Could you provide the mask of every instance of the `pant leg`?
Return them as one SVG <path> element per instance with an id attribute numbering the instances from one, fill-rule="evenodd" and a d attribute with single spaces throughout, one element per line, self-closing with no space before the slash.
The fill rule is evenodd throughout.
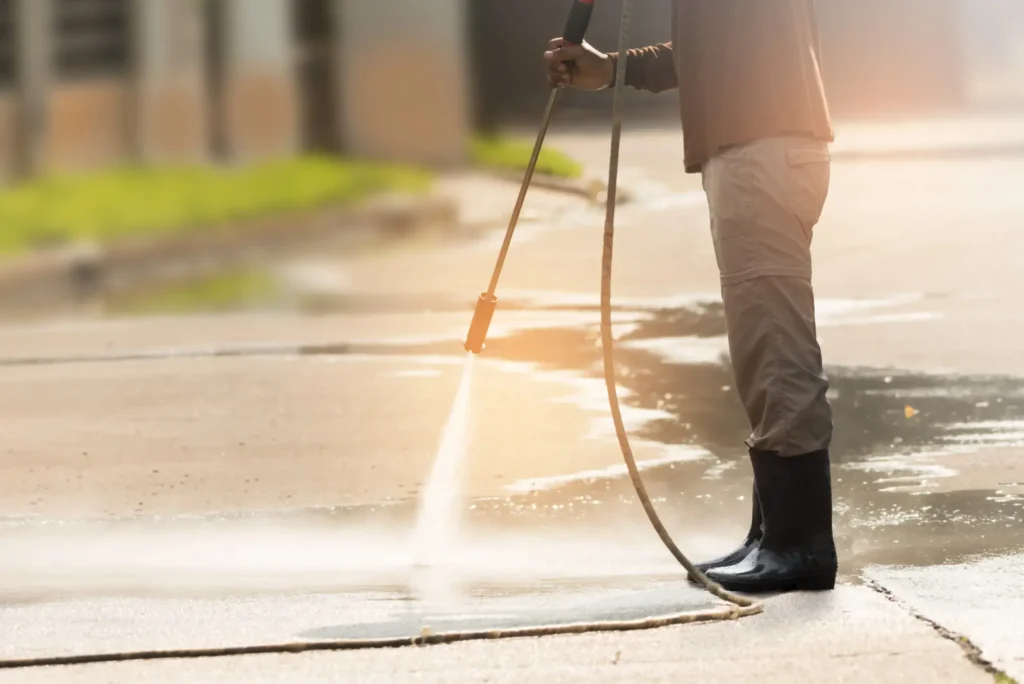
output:
<path id="1" fill-rule="evenodd" d="M 801 455 L 829 448 L 832 436 L 832 412 L 826 396 L 828 381 L 823 371 L 821 354 L 815 332 L 813 295 L 810 280 L 785 276 L 763 276 L 723 287 L 730 350 L 737 388 L 751 424 L 752 433 L 747 441 L 749 447 L 788 456 Z"/>
<path id="2" fill-rule="evenodd" d="M 828 192 L 830 170 L 827 145 L 804 139 L 776 138 L 763 140 L 729 150 L 711 160 L 703 173 L 709 202 L 713 238 L 720 271 L 730 350 L 737 389 L 753 430 L 746 444 L 753 448 L 791 457 L 828 448 L 832 435 L 832 413 L 826 395 L 828 388 L 816 332 L 810 246 L 814 227 L 820 217 Z"/>

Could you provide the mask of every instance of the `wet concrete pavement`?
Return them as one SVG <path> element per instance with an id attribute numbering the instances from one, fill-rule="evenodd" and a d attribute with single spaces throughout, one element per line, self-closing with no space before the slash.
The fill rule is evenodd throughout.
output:
<path id="1" fill-rule="evenodd" d="M 1024 592 L 1020 591 L 1020 579 L 1024 570 L 1024 557 L 1017 555 L 926 567 L 889 567 L 869 568 L 866 575 L 877 586 L 883 588 L 902 605 L 951 633 L 970 636 L 971 641 L 989 661 L 1002 671 L 1018 680 L 1024 680 L 1024 658 L 1021 654 L 1024 643 Z"/>
<path id="2" fill-rule="evenodd" d="M 605 634 L 475 643 L 433 648 L 216 659 L 197 661 L 168 661 L 0 672 L 0 682 L 82 684 L 119 681 L 200 682 L 444 682 L 461 681 L 505 683 L 550 682 L 623 682 L 710 681 L 738 684 L 752 680 L 776 684 L 798 681 L 827 681 L 839 684 L 884 681 L 922 683 L 952 681 L 968 684 L 990 684 L 993 677 L 964 659 L 958 646 L 935 635 L 934 630 L 866 588 L 842 587 L 830 596 L 791 595 L 774 599 L 771 610 L 759 618 L 630 634 Z M 248 601 L 243 617 L 249 625 L 263 616 L 262 630 L 269 621 L 287 627 L 278 614 L 303 604 L 318 616 L 315 600 L 290 603 Z M 224 624 L 224 613 L 206 613 L 199 629 L 210 630 Z M 159 621 L 153 626 L 169 637 L 174 634 Z M 318 614 L 336 624 L 335 611 Z M 239 637 L 231 628 L 229 638 Z"/>
<path id="3" fill-rule="evenodd" d="M 0 621 L 7 637 L 0 649 L 0 659 L 175 649 L 234 648 L 257 644 L 410 638 L 421 636 L 426 630 L 433 634 L 571 624 L 581 620 L 630 621 L 660 617 L 715 606 L 709 595 L 675 582 L 646 582 L 636 585 L 623 584 L 565 585 L 544 592 L 544 603 L 524 601 L 524 592 L 506 589 L 443 604 L 409 599 L 407 593 L 382 590 L 363 593 L 331 593 L 295 592 L 251 596 L 151 597 L 86 598 L 76 601 L 7 607 Z M 53 625 L 61 625 L 61 639 L 52 639 Z"/>
<path id="4" fill-rule="evenodd" d="M 12 419 L 5 433 L 0 533 L 4 618 L 17 620 L 24 650 L 96 645 L 49 636 L 55 623 L 143 644 L 155 635 L 213 641 L 234 632 L 232 611 L 253 611 L 240 636 L 287 638 L 353 620 L 379 596 L 409 591 L 408 531 L 464 361 L 457 349 L 475 292 L 485 286 L 496 248 L 493 238 L 439 249 L 412 248 L 353 261 L 320 255 L 301 264 L 314 272 L 339 273 L 335 313 L 313 317 L 281 312 L 180 319 L 72 322 L 0 330 L 1 411 Z M 1010 673 L 1023 655 L 1013 601 L 1023 586 L 1013 557 L 1024 549 L 1024 371 L 1014 333 L 1022 326 L 1014 247 L 1024 203 L 1009 186 L 1024 175 L 1024 161 L 988 159 L 945 165 L 903 162 L 836 164 L 833 195 L 815 247 L 819 313 L 838 427 L 835 455 L 837 532 L 847 584 L 867 576 L 917 613 L 968 639 Z M 477 362 L 464 540 L 457 581 L 479 602 L 511 589 L 526 615 L 561 591 L 621 591 L 678 576 L 636 505 L 609 430 L 596 335 L 600 213 L 541 192 L 510 258 L 490 348 Z M 620 382 L 645 479 L 673 534 L 694 557 L 715 554 L 743 532 L 751 479 L 741 443 L 747 429 L 731 386 L 705 209 L 689 178 L 679 176 L 670 135 L 647 131 L 631 139 L 649 174 L 673 168 L 622 213 L 615 284 Z M 834 596 L 772 599 L 768 615 L 735 625 L 684 628 L 651 635 L 456 647 L 433 656 L 357 654 L 194 664 L 128 665 L 26 675 L 9 681 L 98 681 L 128 677 L 290 680 L 299 668 L 309 668 L 304 681 L 363 667 L 359 681 L 433 679 L 653 681 L 715 671 L 737 680 L 752 667 L 767 670 L 766 681 L 793 681 L 787 671 L 827 672 L 829 681 L 939 681 L 991 681 L 926 623 L 867 587 L 845 587 Z M 475 216 L 501 224 L 516 188 L 475 181 Z M 276 615 L 313 604 L 299 622 L 275 624 Z M 143 613 L 168 626 L 163 632 L 131 620 Z M 568 649 L 580 660 L 555 662 Z"/>

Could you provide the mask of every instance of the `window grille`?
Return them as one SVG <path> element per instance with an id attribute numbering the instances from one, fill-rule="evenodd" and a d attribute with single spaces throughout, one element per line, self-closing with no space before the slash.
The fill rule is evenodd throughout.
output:
<path id="1" fill-rule="evenodd" d="M 130 66 L 130 0 L 57 0 L 54 4 L 54 36 L 56 48 L 56 68 L 59 79 L 71 79 L 125 74 Z"/>

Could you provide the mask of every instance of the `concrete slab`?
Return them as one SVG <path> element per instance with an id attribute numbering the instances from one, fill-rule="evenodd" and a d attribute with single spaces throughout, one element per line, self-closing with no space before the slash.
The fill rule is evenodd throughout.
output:
<path id="1" fill-rule="evenodd" d="M 268 315 L 31 326 L 0 331 L 0 356 L 10 361 L 0 381 L 0 411 L 6 422 L 0 506 L 8 516 L 0 549 L 8 560 L 0 586 L 22 586 L 23 606 L 4 606 L 0 619 L 54 593 L 69 599 L 67 613 L 52 613 L 34 627 L 33 648 L 65 643 L 53 625 L 89 622 L 72 607 L 100 606 L 131 633 L 151 637 L 163 628 L 141 606 L 174 613 L 210 600 L 198 627 L 185 620 L 163 634 L 173 641 L 187 631 L 244 636 L 232 612 L 208 596 L 213 589 L 249 596 L 263 630 L 297 610 L 323 627 L 363 618 L 342 605 L 356 578 L 385 566 L 375 592 L 404 582 L 397 539 L 406 529 L 365 524 L 377 514 L 389 523 L 387 503 L 411 509 L 433 456 L 461 372 L 461 359 L 301 355 L 301 344 L 437 340 L 454 343 L 466 332 L 469 306 L 493 265 L 501 229 L 486 239 L 429 252 L 410 248 L 355 261 L 333 261 L 353 316 L 316 318 Z M 1017 252 L 1024 161 L 1006 159 L 942 164 L 836 164 L 832 197 L 816 239 L 816 274 L 827 363 L 1024 376 L 1016 340 L 1024 328 Z M 868 589 L 846 587 L 829 596 L 790 596 L 772 600 L 767 615 L 739 623 L 653 632 L 389 652 L 107 666 L 0 674 L 0 681 L 453 681 L 745 681 L 810 681 L 991 682 L 989 675 L 966 662 L 959 647 Z M 620 455 L 608 436 L 603 387 L 572 376 L 489 360 L 477 366 L 476 438 L 467 489 L 477 506 L 502 508 L 500 532 L 474 548 L 470 580 L 499 586 L 600 575 L 659 575 L 667 564 L 623 481 L 613 479 Z M 1017 484 L 1016 444 L 1002 454 L 975 454 L 987 475 L 940 459 L 922 465 L 963 470 L 960 478 L 924 492 L 879 494 L 889 473 L 842 471 L 837 478 L 838 516 L 843 557 L 889 563 L 947 562 L 958 554 L 1005 547 L 1019 519 L 1013 505 L 993 502 L 988 487 Z M 621 212 L 614 289 L 616 301 L 649 308 L 674 307 L 719 288 L 703 201 L 693 178 L 681 175 L 677 134 L 626 140 L 633 159 L 662 187 Z M 501 311 L 495 325 L 592 325 L 600 271 L 600 211 L 581 206 L 523 225 L 498 296 L 578 308 L 545 313 Z M 750 477 L 734 457 L 668 473 L 674 459 L 695 457 L 653 445 L 641 458 L 670 465 L 650 473 L 651 491 L 681 529 L 708 531 L 719 549 L 738 534 Z M 729 381 L 714 364 L 709 372 L 644 366 L 651 410 L 631 417 L 679 427 L 684 416 L 659 410 L 681 391 L 727 396 Z M 281 516 L 308 514 L 311 508 L 351 518 L 348 526 L 269 525 L 261 519 L 239 534 L 203 527 L 210 520 L 272 510 Z M 905 420 L 902 395 L 846 413 L 845 424 L 885 438 L 889 416 Z M 712 403 L 716 445 L 739 444 L 744 429 L 727 404 Z M 85 536 L 69 517 L 137 518 L 138 529 Z M 979 616 L 962 628 L 995 653 L 1005 644 Z M 513 204 L 514 186 L 475 197 L 477 210 Z M 555 486 L 551 496 L 508 497 L 523 480 Z M 579 547 L 570 544 L 581 511 L 606 510 L 605 517 L 590 516 Z M 513 358 L 561 359 L 552 347 L 510 351 Z M 1000 571 L 998 589 L 1012 598 L 1016 565 Z M 200 517 L 198 526 L 160 530 L 164 518 Z M 95 355 L 125 358 L 137 353 L 146 361 L 72 363 Z M 186 356 L 196 350 L 245 350 L 242 357 Z M 930 611 L 947 599 L 915 584 Z M 18 366 L 31 358 L 70 361 L 60 365 Z M 607 153 L 606 141 L 589 138 L 595 158 Z M 857 316 L 835 316 L 844 301 Z M 161 585 L 178 599 L 153 597 Z M 562 534 L 543 525 L 549 512 Z M 567 339 L 531 337 L 539 345 Z M 881 300 L 881 310 L 857 308 Z"/>
<path id="2" fill-rule="evenodd" d="M 992 677 L 966 660 L 958 646 L 937 636 L 931 627 L 911 617 L 880 596 L 864 588 L 844 587 L 829 595 L 792 595 L 772 599 L 765 615 L 728 623 L 687 626 L 640 633 L 619 633 L 475 643 L 433 648 L 184 661 L 133 663 L 21 671 L 0 672 L 0 683 L 39 684 L 91 684 L 110 681 L 211 682 L 361 682 L 374 683 L 484 681 L 500 684 L 546 682 L 652 683 L 688 681 L 736 683 L 756 681 L 774 684 L 808 681 L 859 684 L 871 682 L 991 684 Z M 338 613 L 310 599 L 301 623 L 337 620 Z M 271 604 L 253 604 L 250 619 L 289 623 L 295 612 L 263 612 Z M 197 625 L 181 621 L 164 630 L 163 623 L 151 623 L 171 639 L 182 624 L 208 634 L 217 621 L 208 619 Z M 229 625 L 223 633 L 237 640 L 241 627 Z M 143 613 L 140 625 L 151 624 Z"/>
<path id="3" fill-rule="evenodd" d="M 581 531 L 571 519 L 555 526 L 535 520 L 526 530 L 517 527 L 512 513 L 500 527 L 482 525 L 467 514 L 446 537 L 413 523 L 414 510 L 363 508 L 266 514 L 159 517 L 92 521 L 57 519 L 4 520 L 0 526 L 0 601 L 8 605 L 113 597 L 174 598 L 184 601 L 199 597 L 275 596 L 317 593 L 327 595 L 403 592 L 421 599 L 524 595 L 545 595 L 580 587 L 603 587 L 613 591 L 641 583 L 655 583 L 660 579 L 679 586 L 681 570 L 653 533 L 634 524 L 627 514 L 600 530 Z"/>
<path id="4" fill-rule="evenodd" d="M 463 357 L 342 356 L 162 359 L 147 361 L 9 367 L 0 380 L 0 410 L 8 419 L 0 459 L 6 475 L 0 482 L 0 507 L 7 516 L 75 517 L 223 513 L 386 503 L 414 498 L 431 467 L 466 362 Z M 478 359 L 473 382 L 465 494 L 469 497 L 503 496 L 505 487 L 523 479 L 561 476 L 619 465 L 621 458 L 608 428 L 602 382 L 570 373 L 534 372 L 529 365 Z M 640 462 L 693 461 L 702 452 L 640 440 L 635 445 Z M 631 425 L 662 414 L 637 410 L 626 412 Z"/>
<path id="5" fill-rule="evenodd" d="M 980 656 L 1018 681 L 1024 681 L 1024 595 L 1021 591 L 1021 578 L 1024 573 L 1024 555 L 987 559 L 961 564 L 920 568 L 902 567 L 871 567 L 865 573 L 870 579 L 886 589 L 900 602 L 920 615 L 957 635 L 966 637 L 981 651 Z"/>
<path id="6" fill-rule="evenodd" d="M 646 586 L 540 587 L 519 591 L 428 602 L 409 601 L 406 591 L 365 594 L 320 594 L 177 599 L 133 598 L 99 598 L 8 606 L 0 617 L 0 627 L 7 636 L 0 648 L 0 660 L 109 654 L 136 651 L 245 647 L 252 645 L 419 637 L 426 630 L 434 634 L 613 621 L 633 621 L 695 611 L 716 610 L 722 606 L 707 594 L 678 581 L 672 584 L 650 584 Z M 50 640 L 54 625 L 61 625 L 61 639 Z"/>

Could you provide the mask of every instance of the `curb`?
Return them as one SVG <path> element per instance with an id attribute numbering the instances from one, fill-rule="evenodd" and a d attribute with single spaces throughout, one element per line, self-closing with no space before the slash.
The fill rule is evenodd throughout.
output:
<path id="1" fill-rule="evenodd" d="M 535 174 L 531 182 L 532 187 L 581 197 L 594 204 L 604 204 L 608 184 L 604 181 L 595 177 L 576 179 L 569 179 L 543 174 Z M 488 170 L 484 172 L 496 178 L 520 184 L 523 180 L 523 172 Z M 633 194 L 619 184 L 619 204 L 631 201 Z"/>
<path id="2" fill-rule="evenodd" d="M 225 269 L 248 265 L 320 242 L 355 250 L 412 236 L 438 233 L 459 234 L 472 229 L 460 223 L 458 206 L 449 199 L 434 196 L 420 197 L 381 195 L 355 208 L 326 207 L 248 221 L 243 220 L 184 233 L 136 240 L 105 246 L 81 242 L 21 256 L 0 264 L 0 309 L 29 311 L 40 307 L 75 306 L 101 295 L 216 273 Z"/>

